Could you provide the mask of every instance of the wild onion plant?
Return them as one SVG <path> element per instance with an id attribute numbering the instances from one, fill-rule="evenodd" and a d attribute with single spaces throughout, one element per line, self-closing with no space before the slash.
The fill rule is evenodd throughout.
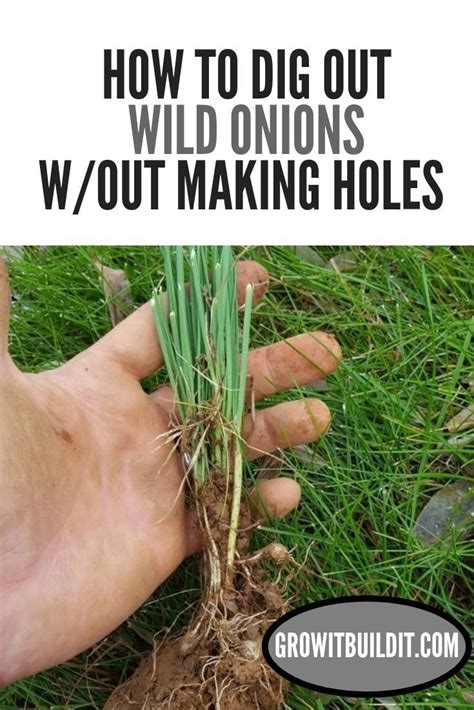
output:
<path id="1" fill-rule="evenodd" d="M 245 402 L 250 323 L 253 288 L 247 286 L 243 308 L 243 325 L 240 331 L 234 259 L 231 246 L 200 246 L 185 248 L 179 247 L 162 247 L 165 275 L 163 288 L 154 294 L 152 306 L 161 347 L 170 382 L 175 394 L 180 436 L 180 446 L 187 475 L 190 479 L 197 507 L 199 522 L 207 540 L 211 594 L 232 583 L 233 570 L 242 491 L 242 460 L 241 431 Z M 223 491 L 223 500 L 218 501 L 222 514 L 222 522 L 228 527 L 227 546 L 224 564 L 223 551 L 216 544 L 215 535 L 202 494 L 206 486 L 211 486 L 216 494 Z"/>
<path id="2" fill-rule="evenodd" d="M 154 294 L 152 306 L 161 347 L 176 403 L 176 418 L 167 435 L 167 442 L 182 455 L 187 482 L 196 511 L 203 548 L 201 562 L 202 596 L 191 621 L 182 636 L 164 640 L 130 680 L 117 689 L 106 708 L 138 706 L 187 710 L 194 708 L 214 708 L 218 710 L 255 707 L 278 708 L 283 700 L 285 681 L 265 664 L 262 654 L 262 639 L 269 625 L 286 609 L 278 587 L 268 580 L 260 562 L 276 558 L 268 553 L 271 545 L 256 553 L 250 554 L 251 533 L 248 502 L 242 496 L 242 423 L 245 405 L 250 323 L 253 287 L 247 287 L 240 317 L 237 299 L 235 265 L 231 246 L 202 247 L 163 247 L 165 278 L 161 288 Z"/>

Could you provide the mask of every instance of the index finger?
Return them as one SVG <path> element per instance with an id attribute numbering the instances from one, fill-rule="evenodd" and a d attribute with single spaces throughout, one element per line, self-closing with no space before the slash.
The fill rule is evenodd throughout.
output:
<path id="1" fill-rule="evenodd" d="M 163 365 L 163 359 L 158 339 L 150 301 L 138 309 L 103 337 L 88 350 L 86 354 L 98 355 L 121 365 L 138 379 L 142 379 L 152 374 Z M 264 267 L 253 261 L 236 262 L 237 282 L 237 296 L 239 304 L 244 303 L 246 286 L 251 283 L 254 287 L 254 304 L 265 294 L 268 284 L 268 273 Z"/>

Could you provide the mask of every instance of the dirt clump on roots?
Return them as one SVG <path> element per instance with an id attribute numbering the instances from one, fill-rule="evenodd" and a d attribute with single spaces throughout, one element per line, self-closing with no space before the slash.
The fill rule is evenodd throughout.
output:
<path id="1" fill-rule="evenodd" d="M 247 710 L 251 709 L 274 710 L 282 705 L 287 683 L 266 664 L 262 654 L 262 638 L 271 623 L 288 610 L 277 585 L 267 580 L 260 563 L 265 560 L 281 565 L 288 561 L 289 553 L 283 545 L 273 543 L 253 554 L 249 554 L 251 531 L 249 510 L 243 499 L 236 547 L 237 553 L 231 576 L 225 573 L 230 514 L 229 496 L 222 489 L 222 476 L 213 476 L 202 492 L 198 507 L 199 525 L 205 540 L 202 562 L 203 597 L 195 614 L 183 636 L 163 641 L 148 659 L 144 660 L 133 676 L 115 690 L 105 705 L 106 710 L 169 708 L 173 710 Z"/>

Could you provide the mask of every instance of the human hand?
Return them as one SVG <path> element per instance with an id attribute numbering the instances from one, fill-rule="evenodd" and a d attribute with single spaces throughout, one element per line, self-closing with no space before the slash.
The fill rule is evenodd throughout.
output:
<path id="1" fill-rule="evenodd" d="M 185 509 L 181 460 L 163 435 L 169 428 L 173 394 L 168 385 L 147 396 L 139 382 L 163 365 L 150 305 L 146 304 L 82 354 L 58 368 L 38 374 L 21 373 L 8 355 L 8 327 L 10 296 L 6 268 L 0 258 L 0 551 L 1 567 L 0 590 L 0 683 L 4 685 L 66 660 L 105 636 L 136 610 L 165 578 L 189 555 L 200 547 L 192 522 L 193 514 Z M 255 399 L 321 378 L 336 368 L 341 352 L 333 337 L 316 332 L 253 351 L 248 361 Z M 327 407 L 316 399 L 282 403 L 247 415 L 243 428 L 250 460 L 267 452 L 316 440 L 329 427 L 330 417 Z M 283 515 L 298 505 L 300 493 L 297 483 L 287 478 L 260 481 L 258 494 L 270 514 Z M 253 282 L 257 299 L 265 293 L 268 274 L 254 261 L 237 264 L 239 295 Z"/>

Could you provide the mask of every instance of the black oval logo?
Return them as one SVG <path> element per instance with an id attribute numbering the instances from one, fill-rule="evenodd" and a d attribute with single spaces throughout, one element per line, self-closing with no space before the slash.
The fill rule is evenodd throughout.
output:
<path id="1" fill-rule="evenodd" d="M 297 684 L 320 692 L 344 696 L 367 697 L 397 695 L 433 686 L 455 674 L 469 659 L 472 647 L 468 632 L 457 620 L 445 613 L 422 603 L 398 598 L 371 596 L 343 597 L 317 602 L 295 609 L 274 622 L 263 637 L 263 653 L 268 664 L 280 675 Z"/>

